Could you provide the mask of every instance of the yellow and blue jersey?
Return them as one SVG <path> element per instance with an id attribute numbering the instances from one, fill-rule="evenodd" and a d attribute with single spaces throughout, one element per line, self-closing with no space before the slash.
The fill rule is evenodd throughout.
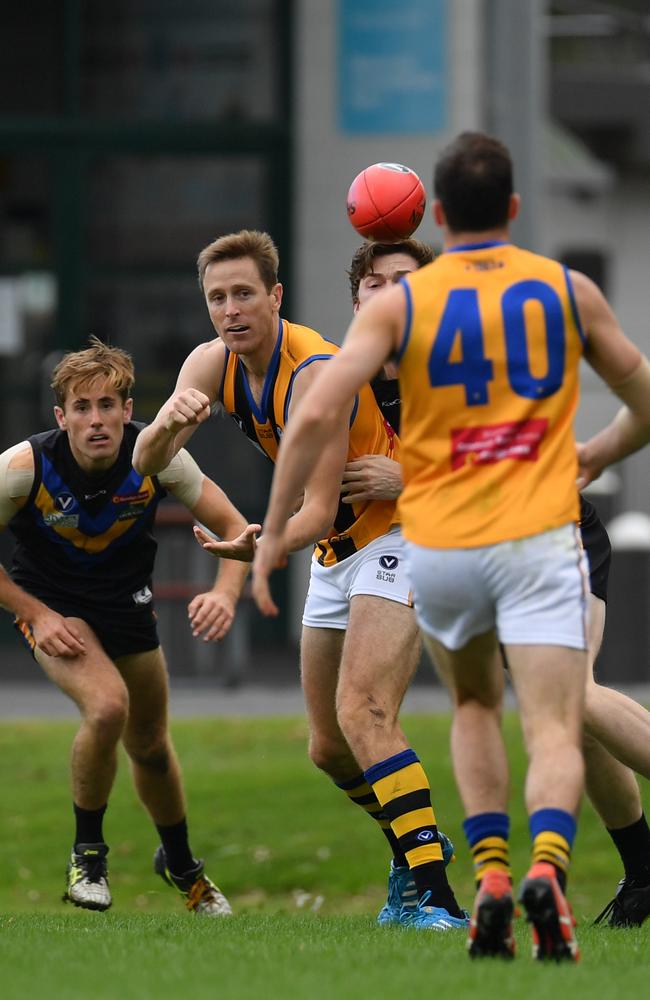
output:
<path id="1" fill-rule="evenodd" d="M 408 540 L 428 547 L 475 547 L 528 536 L 578 519 L 577 462 L 573 425 L 579 394 L 578 367 L 585 343 L 568 270 L 560 263 L 499 241 L 457 247 L 440 255 L 434 262 L 402 279 L 407 301 L 407 319 L 398 358 L 402 402 L 401 431 L 404 489 L 399 506 L 403 533 Z"/>
<path id="2" fill-rule="evenodd" d="M 87 476 L 74 460 L 66 433 L 57 429 L 29 437 L 34 457 L 34 481 L 26 503 L 7 525 L 17 540 L 11 574 L 16 583 L 45 602 L 64 600 L 71 606 L 77 601 L 82 605 L 133 607 L 142 591 L 150 586 L 157 545 L 152 533 L 156 508 L 166 492 L 155 477 L 141 476 L 131 465 L 135 440 L 142 425 L 131 423 L 126 426 L 118 459 L 111 469 L 98 475 Z"/>
<path id="3" fill-rule="evenodd" d="M 340 349 L 310 328 L 279 320 L 277 340 L 265 379 L 260 404 L 256 403 L 250 388 L 245 367 L 236 355 L 226 350 L 226 359 L 219 399 L 240 428 L 271 462 L 275 462 L 279 445 L 286 423 L 295 379 L 299 372 L 314 362 L 332 357 Z M 328 566 L 339 562 L 387 532 L 398 521 L 395 501 L 372 501 L 356 504 L 339 504 L 334 524 L 328 537 L 316 543 L 316 557 L 322 565 Z M 382 416 L 370 386 L 366 384 L 356 398 L 350 424 L 348 461 L 370 453 L 398 459 L 399 440 Z"/>

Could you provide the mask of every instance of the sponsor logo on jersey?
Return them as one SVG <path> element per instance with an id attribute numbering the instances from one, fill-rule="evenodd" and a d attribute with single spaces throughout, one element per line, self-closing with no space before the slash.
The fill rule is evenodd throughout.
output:
<path id="1" fill-rule="evenodd" d="M 461 468 L 468 462 L 473 465 L 490 464 L 507 459 L 523 461 L 537 461 L 539 454 L 539 447 L 547 431 L 548 421 L 545 417 L 522 421 L 461 428 L 451 430 L 451 463 L 453 471 Z"/>
<path id="2" fill-rule="evenodd" d="M 56 508 L 64 514 L 70 514 L 77 507 L 77 502 L 75 498 L 71 493 L 66 491 L 58 494 L 54 499 L 54 504 Z"/>
<path id="3" fill-rule="evenodd" d="M 120 509 L 117 515 L 117 520 L 122 521 L 132 519 L 141 515 L 147 511 L 147 506 L 143 502 L 138 504 L 131 504 L 127 507 Z"/>
<path id="4" fill-rule="evenodd" d="M 424 829 L 426 830 L 422 830 L 417 834 L 416 839 L 421 842 L 429 842 L 433 840 L 435 835 L 432 830 Z"/>
<path id="5" fill-rule="evenodd" d="M 469 262 L 465 264 L 465 270 L 483 271 L 484 272 L 496 269 L 502 268 L 506 265 L 503 261 L 488 259 L 486 260 L 480 260 Z"/>
<path id="6" fill-rule="evenodd" d="M 379 563 L 382 568 L 388 570 L 396 570 L 399 563 L 398 557 L 393 555 L 383 555 L 379 557 Z"/>
<path id="7" fill-rule="evenodd" d="M 43 516 L 43 520 L 46 525 L 58 528 L 77 528 L 79 523 L 79 515 L 69 514 L 50 513 Z"/>
<path id="8" fill-rule="evenodd" d="M 152 593 L 149 587 L 146 586 L 135 592 L 132 596 L 135 604 L 140 606 L 149 604 L 152 600 Z"/>
<path id="9" fill-rule="evenodd" d="M 120 495 L 118 494 L 113 495 L 112 502 L 116 504 L 121 504 L 126 503 L 130 504 L 135 503 L 141 503 L 149 499 L 150 493 L 146 490 L 133 494 Z"/>

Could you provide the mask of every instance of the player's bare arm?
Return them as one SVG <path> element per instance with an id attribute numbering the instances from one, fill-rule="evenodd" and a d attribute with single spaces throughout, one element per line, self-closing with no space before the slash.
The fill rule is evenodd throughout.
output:
<path id="1" fill-rule="evenodd" d="M 349 445 L 349 434 L 350 406 L 340 409 L 331 429 L 331 433 L 305 486 L 302 504 L 290 520 L 285 537 L 289 552 L 297 551 L 328 535 L 334 523 L 340 498 L 340 485 Z M 296 378 L 288 415 L 288 427 L 299 411 L 303 400 L 321 370 L 331 363 L 331 359 L 313 363 L 301 371 Z"/>
<path id="2" fill-rule="evenodd" d="M 604 468 L 641 448 L 650 440 L 650 363 L 623 333 L 611 308 L 598 288 L 589 278 L 577 272 L 571 272 L 577 305 L 587 338 L 584 358 L 625 404 L 606 428 L 578 448 L 579 462 L 579 488 L 583 488 L 600 474 Z"/>
<path id="3" fill-rule="evenodd" d="M 263 531 L 264 545 L 259 547 L 255 557 L 253 569 L 253 593 L 262 613 L 273 615 L 277 613 L 268 585 L 269 575 L 277 565 L 281 565 L 289 549 L 291 524 L 286 526 L 296 498 L 312 475 L 328 444 L 336 434 L 342 413 L 349 414 L 355 395 L 364 383 L 369 382 L 381 367 L 399 349 L 406 313 L 404 291 L 398 287 L 391 287 L 377 294 L 357 315 L 350 326 L 343 349 L 323 365 L 307 389 L 287 427 L 279 452 Z M 337 488 L 342 479 L 339 473 Z"/>
<path id="4" fill-rule="evenodd" d="M 304 490 L 303 503 L 290 520 L 285 532 L 268 538 L 263 533 L 255 558 L 262 589 L 257 593 L 253 582 L 253 594 L 264 614 L 275 616 L 279 611 L 272 600 L 268 584 L 268 577 L 273 570 L 286 564 L 287 553 L 301 549 L 328 535 L 334 523 L 339 502 L 342 476 L 349 445 L 349 424 L 352 402 L 333 414 L 327 439 L 323 444 L 301 486 Z M 304 399 L 313 383 L 318 381 L 319 371 L 333 362 L 329 361 L 315 362 L 303 370 L 297 378 L 287 424 L 289 428 L 302 408 Z M 292 495 L 289 513 L 295 510 L 297 492 Z M 286 432 L 277 454 L 282 455 Z"/>
<path id="5" fill-rule="evenodd" d="M 0 606 L 31 626 L 36 644 L 43 652 L 51 656 L 72 657 L 82 654 L 85 650 L 83 638 L 69 621 L 18 586 L 0 565 Z M 27 442 L 22 442 L 0 455 L 0 530 L 4 530 L 11 519 L 26 503 L 33 483 L 34 469 L 33 451 Z"/>
<path id="6" fill-rule="evenodd" d="M 144 429 L 138 437 L 133 456 L 133 466 L 139 473 L 151 475 L 162 471 L 185 444 L 199 425 L 209 418 L 223 375 L 226 349 L 218 339 L 200 345 L 188 356 L 180 371 L 174 393 L 163 405 L 150 425 Z"/>
<path id="7" fill-rule="evenodd" d="M 214 533 L 238 545 L 247 528 L 246 520 L 234 506 L 223 491 L 210 479 L 203 474 L 194 460 L 186 450 L 182 450 L 160 477 L 161 482 L 190 510 L 194 517 Z M 188 615 L 194 636 L 202 636 L 204 641 L 219 640 L 226 635 L 234 619 L 236 605 L 242 591 L 249 568 L 245 561 L 224 560 L 220 562 L 214 586 L 209 590 L 195 596 L 188 606 Z"/>

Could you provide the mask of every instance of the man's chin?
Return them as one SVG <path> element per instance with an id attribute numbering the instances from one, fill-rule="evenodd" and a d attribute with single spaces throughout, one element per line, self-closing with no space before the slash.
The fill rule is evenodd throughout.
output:
<path id="1" fill-rule="evenodd" d="M 240 335 L 229 335 L 228 338 L 222 338 L 228 349 L 231 353 L 238 355 L 244 355 L 251 352 L 253 346 L 250 337 L 246 334 Z"/>

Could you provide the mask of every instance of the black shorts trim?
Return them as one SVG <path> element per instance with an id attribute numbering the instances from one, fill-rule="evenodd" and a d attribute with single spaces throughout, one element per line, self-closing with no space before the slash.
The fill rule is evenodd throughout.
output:
<path id="1" fill-rule="evenodd" d="M 581 509 L 580 527 L 583 545 L 589 561 L 591 593 L 606 603 L 607 599 L 608 580 L 611 561 L 611 546 L 608 534 L 593 505 L 584 502 Z"/>

